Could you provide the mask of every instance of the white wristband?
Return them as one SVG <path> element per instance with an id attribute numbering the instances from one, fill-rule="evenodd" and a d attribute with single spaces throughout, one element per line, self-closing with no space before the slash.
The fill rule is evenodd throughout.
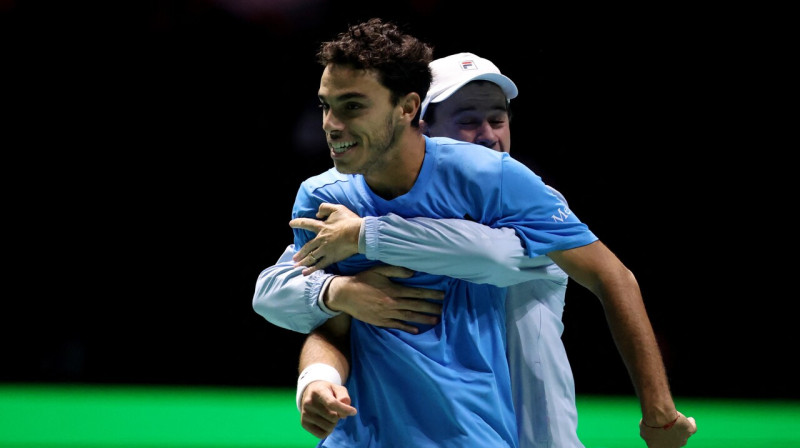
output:
<path id="1" fill-rule="evenodd" d="M 298 411 L 300 411 L 300 404 L 305 389 L 311 382 L 319 380 L 324 380 L 338 385 L 342 385 L 341 377 L 338 371 L 333 367 L 329 365 L 320 363 L 315 363 L 306 367 L 301 373 L 298 378 L 296 400 Z"/>

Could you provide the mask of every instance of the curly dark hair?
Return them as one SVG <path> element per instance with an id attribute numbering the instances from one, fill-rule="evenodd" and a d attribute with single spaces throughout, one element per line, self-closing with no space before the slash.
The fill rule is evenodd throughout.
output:
<path id="1" fill-rule="evenodd" d="M 374 70 L 377 74 L 379 82 L 391 91 L 391 101 L 396 105 L 399 98 L 411 92 L 418 93 L 422 101 L 425 97 L 432 81 L 432 75 L 428 64 L 432 61 L 433 47 L 415 37 L 401 31 L 397 25 L 379 18 L 372 18 L 367 21 L 349 27 L 347 31 L 339 34 L 335 40 L 322 43 L 317 54 L 317 60 L 324 67 L 330 64 L 346 65 L 356 69 Z M 418 127 L 419 111 L 411 124 Z"/>

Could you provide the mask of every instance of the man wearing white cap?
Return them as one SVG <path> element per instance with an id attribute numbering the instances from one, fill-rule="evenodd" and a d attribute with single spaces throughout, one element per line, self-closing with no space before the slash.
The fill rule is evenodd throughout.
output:
<path id="1" fill-rule="evenodd" d="M 507 329 L 507 354 L 512 377 L 512 387 L 521 447 L 583 447 L 577 435 L 577 415 L 573 374 L 561 338 L 563 330 L 562 317 L 568 280 L 567 274 L 553 263 L 547 266 L 549 277 L 509 286 L 506 301 Z M 518 89 L 511 79 L 502 74 L 492 62 L 471 53 L 460 53 L 434 60 L 430 65 L 434 76 L 431 87 L 421 107 L 422 128 L 429 135 L 439 136 L 443 135 L 480 144 L 498 151 L 510 153 L 511 146 L 509 103 L 518 95 Z M 562 200 L 566 204 L 562 194 L 551 188 Z"/>
<path id="2" fill-rule="evenodd" d="M 562 319 L 568 276 L 556 264 L 548 266 L 551 277 L 509 286 L 506 300 L 508 356 L 521 446 L 538 447 L 583 447 L 577 436 L 577 414 L 573 376 L 562 339 L 563 327 Z M 430 64 L 434 77 L 431 87 L 421 107 L 423 129 L 431 136 L 446 136 L 483 145 L 498 151 L 510 153 L 511 146 L 508 105 L 518 94 L 517 86 L 490 61 L 471 53 L 460 53 L 435 60 Z M 640 356 L 636 353 L 627 354 L 621 350 L 621 354 L 637 387 L 644 382 L 661 385 L 641 399 L 642 412 L 646 415 L 654 405 L 674 407 L 666 378 L 650 378 L 635 367 Z M 626 337 L 631 331 L 628 324 L 614 319 L 618 315 L 615 303 L 603 303 L 610 326 L 618 328 L 618 337 Z M 639 426 L 645 439 L 656 443 L 662 433 L 647 430 L 643 419 Z M 641 314 L 638 319 L 648 321 L 647 314 Z M 567 203 L 560 193 L 553 189 L 554 193 Z"/>
<path id="3" fill-rule="evenodd" d="M 466 220 L 420 218 L 404 219 L 391 215 L 377 218 L 382 225 L 367 229 L 359 227 L 358 252 L 392 265 L 484 283 L 509 287 L 506 303 L 507 323 L 507 354 L 511 371 L 515 410 L 519 428 L 520 447 L 583 447 L 577 436 L 577 418 L 573 378 L 561 338 L 563 327 L 561 320 L 568 277 L 555 263 L 527 265 L 522 246 L 512 230 L 494 229 Z M 367 284 L 368 280 L 339 279 L 321 270 L 337 261 L 336 244 L 353 244 L 333 237 L 353 233 L 340 227 L 338 234 L 329 232 L 327 241 L 297 251 L 291 245 L 276 265 L 264 271 L 258 280 L 253 308 L 273 324 L 307 333 L 330 317 L 343 311 L 365 322 L 415 332 L 415 327 L 404 322 L 434 323 L 430 314 L 438 311 L 427 301 L 406 298 L 438 298 L 427 290 L 406 288 L 394 294 L 396 308 L 381 310 L 363 304 L 385 299 L 386 291 Z M 460 53 L 432 61 L 433 84 L 421 106 L 422 128 L 430 136 L 444 136 L 480 144 L 500 152 L 510 152 L 509 102 L 519 94 L 516 85 L 490 61 L 469 53 Z M 676 413 L 668 388 L 643 398 L 642 411 L 647 418 L 647 402 L 672 409 L 672 416 Z M 347 218 L 346 208 L 330 209 L 326 222 L 315 224 L 317 234 L 324 227 L 332 229 Z M 302 260 L 312 249 L 319 259 L 325 253 L 325 261 L 303 269 L 304 276 L 298 276 L 294 260 Z M 622 352 L 638 390 L 636 363 Z M 643 427 L 642 437 L 649 442 L 659 440 L 660 432 L 646 433 Z M 650 383 L 666 386 L 666 378 L 654 378 Z M 307 222 L 293 222 L 293 227 L 310 229 Z M 626 330 L 622 327 L 615 335 L 626 336 Z M 299 384 L 298 407 L 303 392 Z M 380 311 L 394 317 L 371 314 Z M 566 204 L 564 197 L 552 190 Z"/>
<path id="4" fill-rule="evenodd" d="M 509 102 L 518 95 L 518 89 L 511 79 L 502 74 L 493 62 L 470 53 L 459 53 L 432 61 L 430 65 L 433 76 L 431 87 L 421 105 L 421 114 L 423 131 L 430 136 L 444 136 L 480 144 L 500 152 L 510 152 Z"/>

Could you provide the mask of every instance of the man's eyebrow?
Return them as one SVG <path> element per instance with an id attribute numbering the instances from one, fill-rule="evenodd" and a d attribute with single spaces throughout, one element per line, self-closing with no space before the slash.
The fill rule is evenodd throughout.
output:
<path id="1" fill-rule="evenodd" d="M 478 109 L 474 104 L 470 105 L 466 105 L 457 109 L 452 113 L 456 114 L 458 113 L 474 111 Z M 489 108 L 489 110 L 494 111 L 500 111 L 505 112 L 509 109 L 506 106 L 496 105 Z"/>
<path id="2" fill-rule="evenodd" d="M 474 105 L 465 105 L 454 110 L 453 113 L 460 113 L 464 112 L 473 111 L 477 109 L 478 108 Z"/>
<path id="3" fill-rule="evenodd" d="M 355 92 L 349 92 L 338 95 L 330 100 L 332 101 L 339 101 L 339 102 L 348 100 L 353 99 L 358 99 L 367 98 L 367 95 L 361 93 Z M 324 102 L 327 99 L 322 95 L 318 95 L 319 100 Z"/>

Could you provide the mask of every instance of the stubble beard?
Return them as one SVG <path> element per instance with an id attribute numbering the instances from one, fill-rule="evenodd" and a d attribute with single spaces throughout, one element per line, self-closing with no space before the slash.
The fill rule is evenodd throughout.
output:
<path id="1" fill-rule="evenodd" d="M 360 168 L 353 170 L 353 173 L 365 175 L 365 177 L 385 170 L 391 164 L 391 158 L 386 156 L 396 147 L 400 137 L 400 134 L 397 129 L 392 114 L 388 114 L 383 131 L 379 134 L 375 135 L 371 141 L 370 148 L 370 153 L 366 161 L 362 164 Z"/>

